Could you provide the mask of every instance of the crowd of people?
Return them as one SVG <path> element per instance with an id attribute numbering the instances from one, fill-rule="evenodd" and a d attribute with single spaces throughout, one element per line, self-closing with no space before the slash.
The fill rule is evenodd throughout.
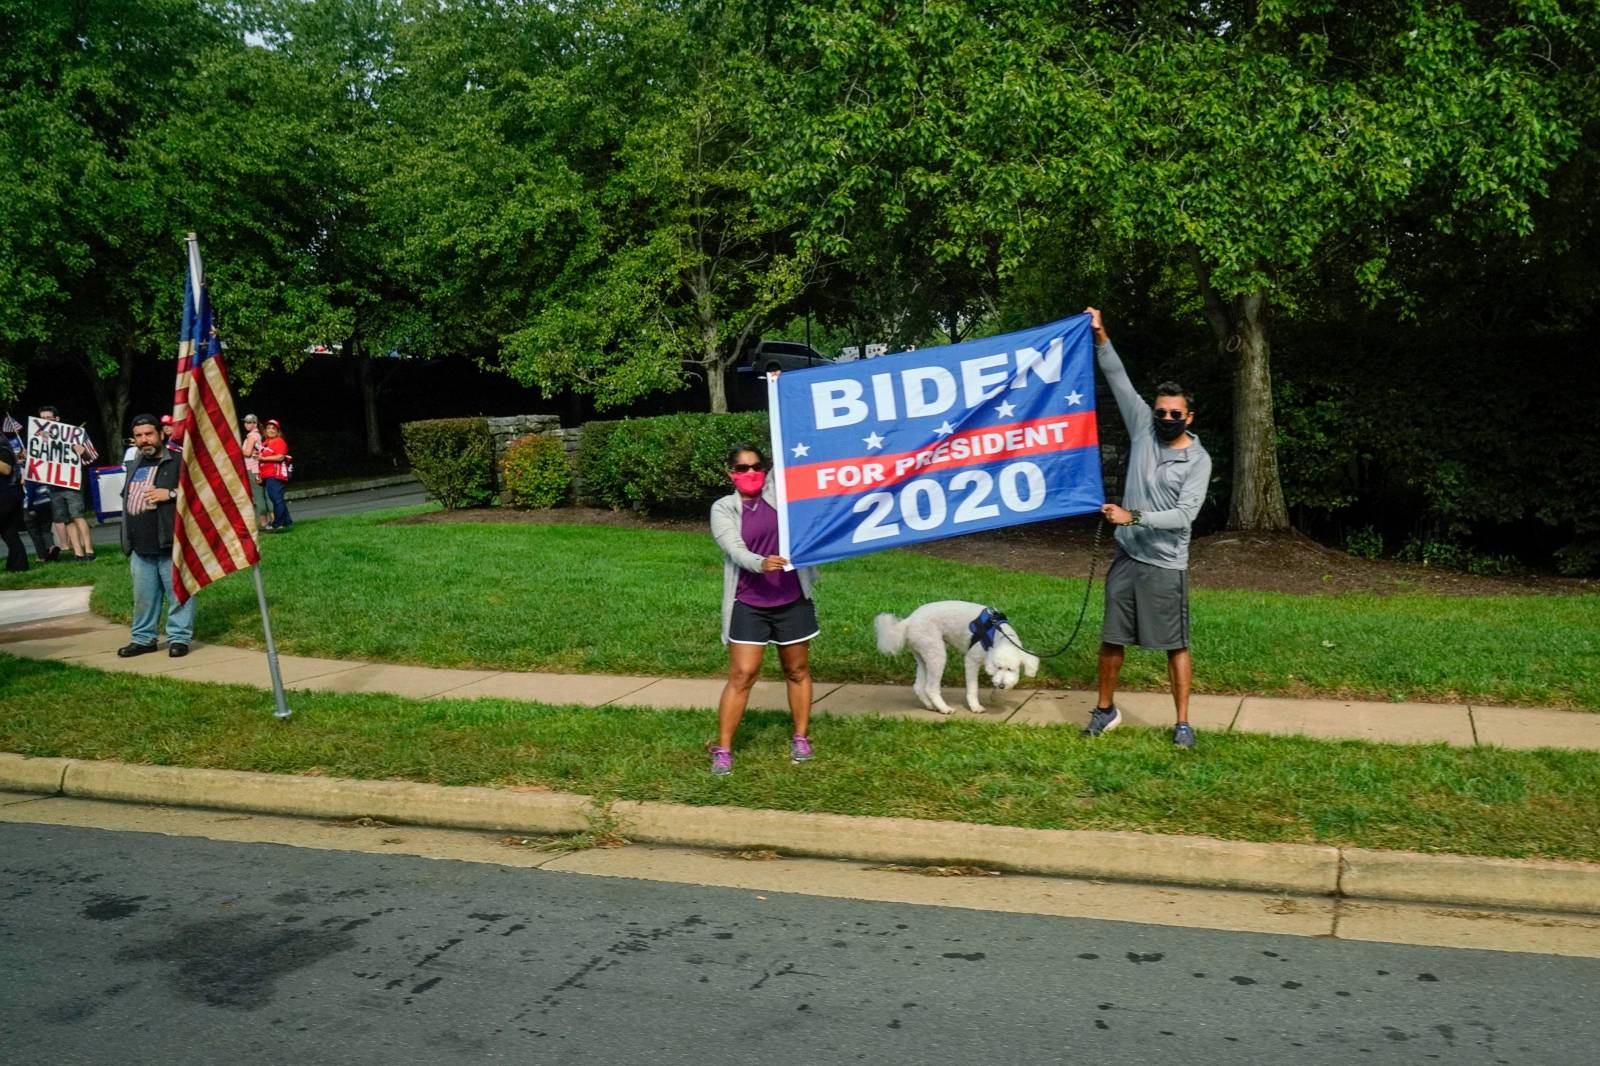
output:
<path id="1" fill-rule="evenodd" d="M 73 445 L 81 466 L 79 488 L 73 489 L 25 479 L 25 427 L 7 417 L 6 433 L 0 434 L 0 535 L 7 548 L 6 570 L 26 571 L 30 564 L 23 532 L 32 543 L 34 562 L 90 562 L 96 558 L 86 513 L 91 509 L 90 484 L 98 453 L 91 442 Z M 258 526 L 263 531 L 286 531 L 294 525 L 285 495 L 294 464 L 279 420 L 269 418 L 263 427 L 255 414 L 247 414 L 242 421 L 241 440 Z M 174 424 L 170 413 L 156 418 L 161 446 L 179 455 L 182 446 L 173 444 Z M 121 464 L 129 475 L 141 452 L 132 435 L 126 439 Z M 59 409 L 52 404 L 37 408 L 38 419 L 59 422 Z M 116 511 L 102 500 L 102 513 Z M 129 429 L 137 427 L 139 415 Z"/>

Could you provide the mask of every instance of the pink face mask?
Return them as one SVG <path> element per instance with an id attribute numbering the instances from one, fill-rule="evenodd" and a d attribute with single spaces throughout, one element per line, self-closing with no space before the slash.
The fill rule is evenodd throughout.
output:
<path id="1" fill-rule="evenodd" d="M 742 495 L 753 496 L 759 494 L 764 486 L 766 479 L 766 472 L 762 470 L 751 470 L 753 471 L 735 472 L 730 475 L 736 488 Z"/>

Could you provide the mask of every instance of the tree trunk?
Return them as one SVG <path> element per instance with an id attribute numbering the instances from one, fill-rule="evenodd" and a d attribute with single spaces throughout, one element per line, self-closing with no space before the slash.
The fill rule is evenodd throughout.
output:
<path id="1" fill-rule="evenodd" d="M 1290 527 L 1278 466 L 1267 317 L 1269 296 L 1263 289 L 1235 298 L 1233 302 L 1235 334 L 1238 344 L 1234 391 L 1234 455 L 1232 488 L 1228 524 L 1231 529 L 1254 531 L 1284 530 Z"/>
<path id="2" fill-rule="evenodd" d="M 706 374 L 711 413 L 728 413 L 728 403 L 725 368 L 718 349 L 716 325 L 703 314 L 701 318 L 702 342 L 701 364 Z"/>
<path id="3" fill-rule="evenodd" d="M 1270 365 L 1270 340 L 1268 335 L 1269 293 L 1264 288 L 1225 301 L 1211 285 L 1209 268 L 1193 246 L 1188 250 L 1203 300 L 1205 314 L 1212 327 L 1223 363 L 1234 363 L 1234 457 L 1228 527 L 1235 530 L 1268 531 L 1290 528 L 1277 462 L 1275 424 Z"/>
<path id="4" fill-rule="evenodd" d="M 352 339 L 364 419 L 367 455 L 380 458 L 383 452 L 377 405 L 377 387 L 374 381 L 371 358 L 364 350 L 355 347 L 358 342 Z"/>
<path id="5" fill-rule="evenodd" d="M 706 372 L 710 411 L 714 413 L 727 413 L 729 409 L 726 385 L 726 378 L 722 366 L 713 354 L 708 356 L 704 366 Z"/>
<path id="6" fill-rule="evenodd" d="M 101 454 L 108 462 L 119 459 L 123 451 L 121 443 L 127 432 L 127 422 L 130 417 L 131 388 L 134 364 L 134 354 L 130 348 L 121 347 L 118 353 L 118 367 L 114 376 L 105 379 L 96 373 L 91 361 L 84 359 L 82 366 L 89 380 L 100 418 L 102 435 L 98 440 L 103 443 Z"/>

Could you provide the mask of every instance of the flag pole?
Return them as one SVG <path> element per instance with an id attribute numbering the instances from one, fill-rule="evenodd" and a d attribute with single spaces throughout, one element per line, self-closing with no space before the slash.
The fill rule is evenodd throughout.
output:
<path id="1" fill-rule="evenodd" d="M 281 719 L 289 717 L 292 713 L 287 704 L 282 681 L 278 657 L 269 617 L 259 562 L 251 567 L 266 641 L 269 670 L 272 682 L 276 708 L 273 716 Z"/>
<path id="2" fill-rule="evenodd" d="M 268 662 L 275 703 L 274 716 L 280 719 L 287 718 L 293 713 L 287 704 L 276 647 L 271 625 L 259 562 L 251 566 L 267 649 Z M 202 268 L 199 255 L 197 233 L 192 231 L 187 234 L 186 241 L 193 298 L 196 309 L 200 307 L 202 291 Z"/>

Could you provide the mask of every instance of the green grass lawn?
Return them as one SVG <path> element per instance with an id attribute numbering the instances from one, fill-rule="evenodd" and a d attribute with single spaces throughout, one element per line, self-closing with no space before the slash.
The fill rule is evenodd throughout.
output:
<path id="1" fill-rule="evenodd" d="M 1164 730 L 1128 729 L 1094 742 L 1067 727 L 995 727 L 954 720 L 930 722 L 858 717 L 822 718 L 812 727 L 818 759 L 799 768 L 787 762 L 787 716 L 752 711 L 739 737 L 735 774 L 724 780 L 709 776 L 701 746 L 712 730 L 712 712 L 553 706 L 494 700 L 412 700 L 380 695 L 292 694 L 293 719 L 274 720 L 269 695 L 258 690 L 110 673 L 0 655 L 0 750 L 36 755 L 463 785 L 532 785 L 608 797 L 864 815 L 906 816 L 1042 828 L 1113 829 L 1490 855 L 1600 860 L 1600 753 L 1381 745 L 1222 733 L 1207 734 L 1194 752 L 1174 749 Z"/>
<path id="2" fill-rule="evenodd" d="M 460 667 L 707 676 L 725 671 L 725 653 L 718 639 L 722 561 L 708 534 L 572 525 L 389 525 L 389 512 L 299 523 L 291 534 L 265 538 L 263 571 L 280 646 L 285 652 Z M 1421 594 L 1308 597 L 1201 587 L 1192 596 L 1197 691 L 1539 704 L 1600 710 L 1600 596 L 1441 597 Z M 929 599 L 964 598 L 997 605 L 1007 612 L 1029 644 L 1050 648 L 1067 636 L 1081 596 L 1082 582 L 948 562 L 912 552 L 893 551 L 824 566 L 816 593 L 823 634 L 813 645 L 813 670 L 823 680 L 910 683 L 911 658 L 884 659 L 873 644 L 872 617 L 884 609 L 903 614 Z M 238 574 L 204 591 L 199 599 L 198 640 L 259 646 L 260 632 L 252 582 Z M 104 554 L 98 563 L 58 565 L 0 579 L 0 587 L 94 580 L 94 609 L 114 618 L 128 618 L 131 597 L 122 560 Z M 1079 642 L 1066 655 L 1046 663 L 1038 684 L 1086 686 L 1092 681 L 1100 611 L 1098 585 Z M 1162 688 L 1165 683 L 1165 656 L 1132 650 L 1124 674 L 1130 688 Z"/>

